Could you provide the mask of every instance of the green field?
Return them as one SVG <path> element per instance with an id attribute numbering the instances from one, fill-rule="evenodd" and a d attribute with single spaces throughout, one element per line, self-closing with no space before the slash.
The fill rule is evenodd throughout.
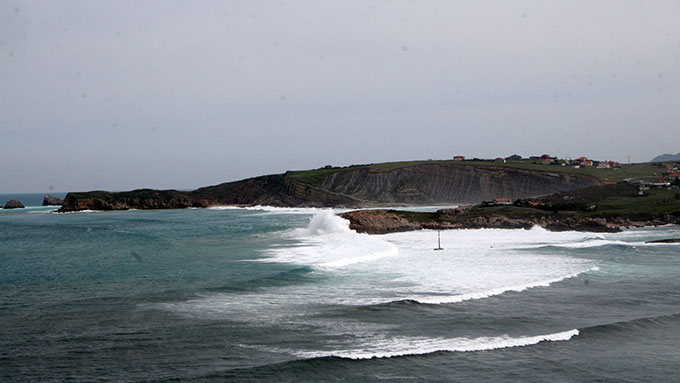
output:
<path id="1" fill-rule="evenodd" d="M 327 176 L 337 173 L 362 169 L 372 172 L 385 172 L 408 167 L 435 165 L 460 166 L 491 166 L 540 171 L 549 171 L 592 176 L 603 181 L 620 181 L 632 178 L 639 178 L 654 179 L 662 174 L 662 170 L 657 163 L 622 164 L 620 168 L 604 169 L 599 169 L 593 166 L 577 168 L 571 166 L 551 165 L 544 165 L 531 160 L 520 160 L 503 163 L 490 160 L 467 160 L 463 161 L 443 160 L 419 160 L 415 161 L 391 162 L 374 164 L 356 165 L 345 167 L 337 167 L 287 172 L 288 176 L 301 182 L 313 185 L 319 185 Z"/>

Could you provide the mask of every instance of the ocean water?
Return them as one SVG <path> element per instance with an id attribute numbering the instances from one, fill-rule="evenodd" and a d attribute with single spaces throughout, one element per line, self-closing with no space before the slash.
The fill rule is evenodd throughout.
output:
<path id="1" fill-rule="evenodd" d="M 333 211 L 309 209 L 229 208 L 53 214 L 53 208 L 34 207 L 0 212 L 0 382 L 68 381 L 245 382 L 355 381 L 568 382 L 680 382 L 680 245 L 644 243 L 650 239 L 680 237 L 680 227 L 644 228 L 609 234 L 571 232 L 553 233 L 537 228 L 529 230 L 456 230 L 440 232 L 443 251 L 436 251 L 437 232 L 423 231 L 378 235 L 356 234 Z"/>

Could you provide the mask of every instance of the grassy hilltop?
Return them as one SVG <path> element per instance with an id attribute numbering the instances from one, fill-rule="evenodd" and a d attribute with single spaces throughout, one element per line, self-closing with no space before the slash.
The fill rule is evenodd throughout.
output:
<path id="1" fill-rule="evenodd" d="M 619 168 L 599 169 L 594 166 L 588 166 L 577 168 L 570 166 L 557 164 L 543 165 L 534 160 L 524 159 L 504 162 L 496 162 L 492 160 L 465 160 L 461 161 L 449 160 L 423 160 L 354 165 L 343 167 L 334 167 L 297 171 L 291 171 L 287 173 L 290 177 L 304 183 L 312 185 L 319 185 L 327 177 L 333 174 L 363 169 L 373 172 L 383 172 L 425 165 L 434 165 L 441 164 L 457 166 L 490 166 L 504 168 L 539 171 L 546 171 L 589 176 L 594 177 L 602 181 L 609 181 L 616 182 L 632 178 L 651 178 L 660 173 L 659 163 L 647 163 L 621 164 Z"/>

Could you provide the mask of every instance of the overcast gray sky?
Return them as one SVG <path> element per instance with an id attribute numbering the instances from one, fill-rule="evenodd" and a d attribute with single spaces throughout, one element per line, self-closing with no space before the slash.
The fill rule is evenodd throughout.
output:
<path id="1" fill-rule="evenodd" d="M 641 162 L 663 153 L 680 153 L 680 1 L 206 1 L 0 1 L 0 193 L 104 189 L 121 190 L 141 187 L 190 188 L 293 169 L 411 159 L 446 158 L 459 154 L 474 157 L 549 154 L 567 158 L 585 155 L 596 159 Z"/>

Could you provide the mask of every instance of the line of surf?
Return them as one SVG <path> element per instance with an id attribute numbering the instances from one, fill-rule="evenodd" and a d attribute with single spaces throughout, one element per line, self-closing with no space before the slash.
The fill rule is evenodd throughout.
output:
<path id="1" fill-rule="evenodd" d="M 449 296 L 443 296 L 439 295 L 431 296 L 411 296 L 405 297 L 398 301 L 413 301 L 422 304 L 446 304 L 457 303 L 470 300 L 483 299 L 501 295 L 510 292 L 521 292 L 530 289 L 540 287 L 547 287 L 551 285 L 577 276 L 583 273 L 591 271 L 598 271 L 599 267 L 595 266 L 585 270 L 581 271 L 550 279 L 526 283 L 517 285 L 500 287 L 483 291 L 467 293 Z"/>
<path id="2" fill-rule="evenodd" d="M 413 355 L 423 355 L 438 352 L 464 352 L 487 351 L 507 348 L 531 346 L 543 342 L 552 342 L 567 341 L 574 337 L 579 335 L 579 330 L 574 329 L 567 331 L 542 335 L 518 337 L 513 338 L 508 336 L 469 338 L 437 338 L 415 337 L 400 337 L 375 340 L 369 343 L 363 344 L 355 348 L 325 351 L 299 351 L 293 352 L 294 355 L 305 358 L 336 357 L 351 359 L 389 358 Z"/>

